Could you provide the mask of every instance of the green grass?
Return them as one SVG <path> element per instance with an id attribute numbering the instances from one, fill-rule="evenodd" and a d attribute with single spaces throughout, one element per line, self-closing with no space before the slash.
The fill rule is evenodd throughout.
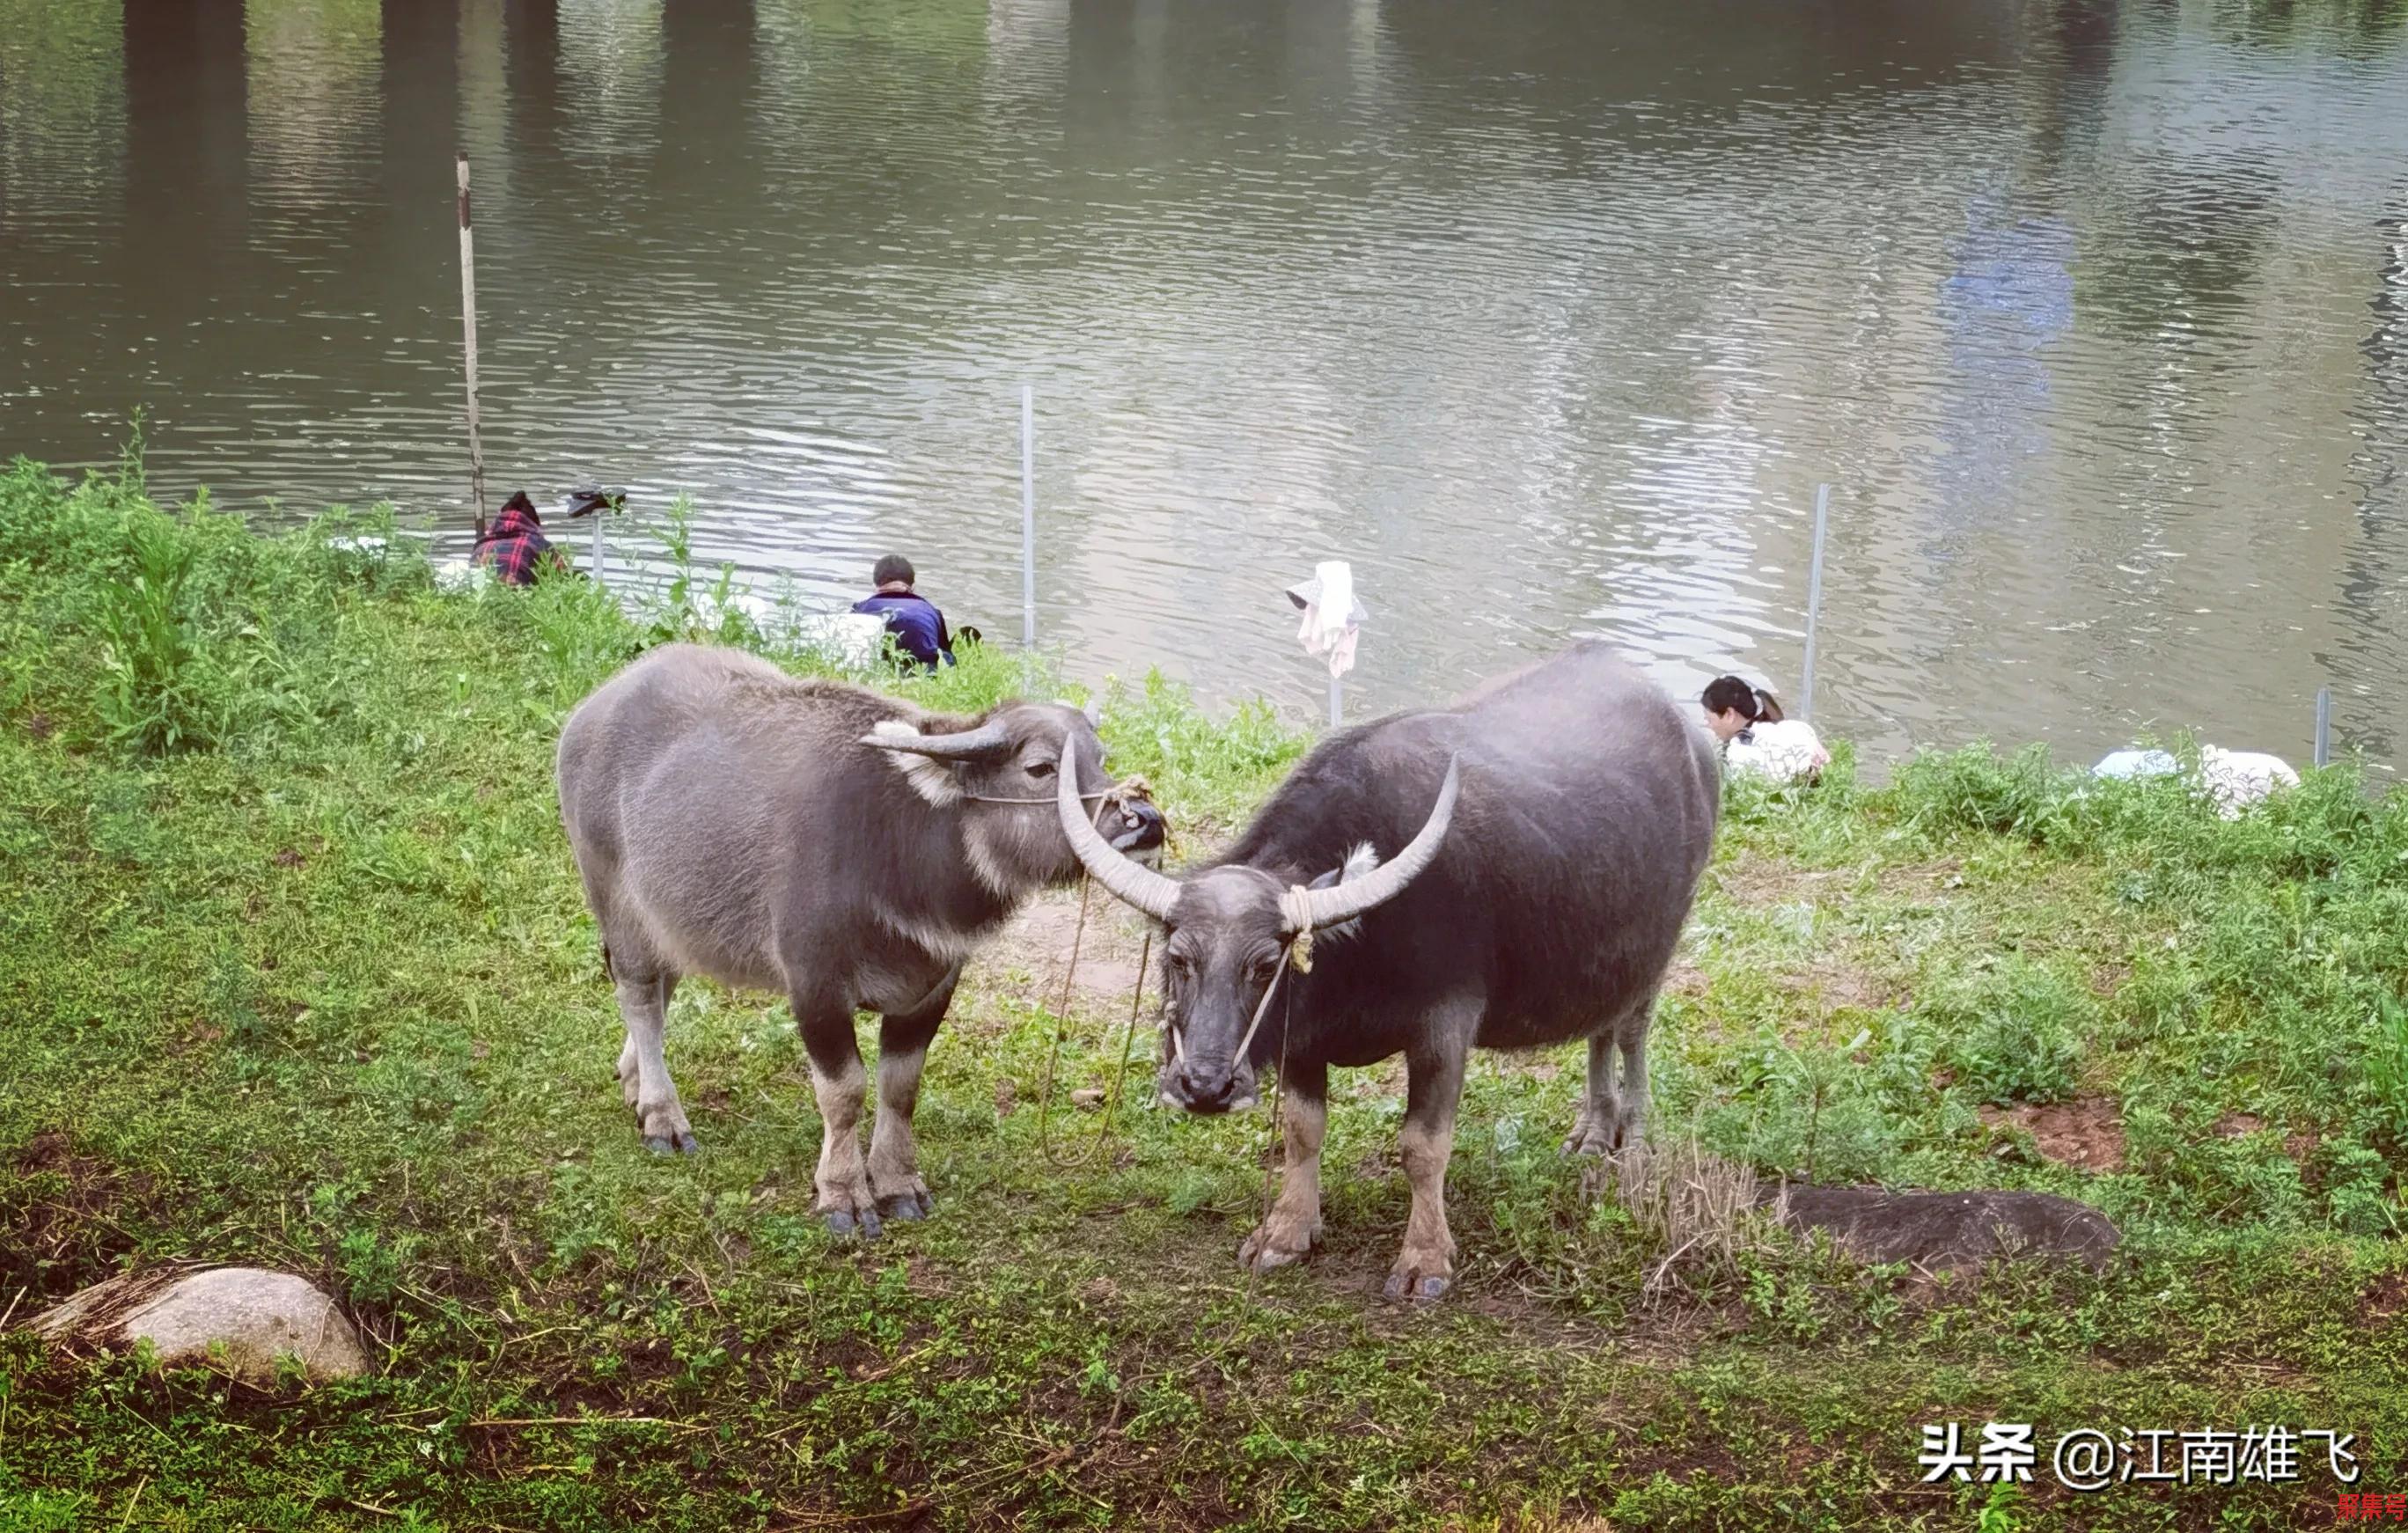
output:
<path id="1" fill-rule="evenodd" d="M 1659 1131 L 1776 1175 L 2071 1193 L 2122 1223 L 2127 1251 L 2107 1274 L 2020 1269 L 1944 1284 L 1775 1241 L 1641 1292 L 1664 1253 L 1658 1226 L 1589 1196 L 1554 1148 L 1570 1124 L 1578 1052 L 1481 1059 L 1468 1089 L 1451 1191 L 1460 1284 L 1434 1308 L 1393 1308 L 1375 1295 L 1404 1223 L 1394 1071 L 1343 1073 L 1334 1101 L 1326 1249 L 1300 1269 L 1248 1281 L 1233 1255 L 1262 1198 L 1266 1123 L 1134 1111 L 1104 1165 L 1062 1172 L 1039 1154 L 1036 1101 L 1056 1018 L 1016 959 L 982 965 L 933 1052 L 920 1138 L 939 1215 L 867 1247 L 832 1244 L 810 1215 L 818 1128 L 798 1045 L 771 998 L 690 985 L 673 1007 L 670 1056 L 707 1153 L 685 1161 L 646 1155 L 611 1080 L 619 1029 L 550 792 L 550 751 L 564 713 L 648 636 L 705 633 L 810 663 L 685 580 L 630 616 L 579 581 L 481 596 L 437 595 L 423 558 L 346 552 L 371 516 L 264 539 L 205 506 L 154 509 L 137 469 L 72 487 L 20 463 L 0 494 L 0 1310 L 24 1314 L 122 1268 L 179 1256 L 278 1266 L 323 1282 L 374 1339 L 377 1374 L 344 1386 L 268 1395 L 203 1374 L 48 1358 L 25 1335 L 0 1336 L 0 1527 L 989 1526 L 2243 1528 L 2330 1524 L 2336 1487 L 2313 1453 L 2297 1485 L 2021 1492 L 1916 1483 L 1925 1422 L 2184 1429 L 2272 1423 L 2355 1432 L 2370 1489 L 2408 1489 L 2400 1165 L 2408 1145 L 2408 806 L 2372 801 L 2347 768 L 2230 824 L 2164 781 L 2071 787 L 2039 756 L 1927 755 L 1873 789 L 1842 758 L 1811 792 L 1739 790 L 1653 1048 Z M 1305 743 L 1259 706 L 1213 721 L 1155 677 L 1108 698 L 1114 763 L 1150 777 L 1190 853 L 1243 818 Z M 1025 681 L 1018 657 L 992 652 L 902 690 L 945 706 L 978 706 Z M 1071 1014 L 1065 1083 L 1100 1083 L 1120 1058 L 1111 1004 Z M 2050 1156 L 2056 1114 L 2120 1125 L 2121 1157 L 2086 1170 Z"/>

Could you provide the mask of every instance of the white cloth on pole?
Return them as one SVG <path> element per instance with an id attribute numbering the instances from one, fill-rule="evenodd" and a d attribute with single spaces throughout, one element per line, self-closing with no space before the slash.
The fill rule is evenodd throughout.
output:
<path id="1" fill-rule="evenodd" d="M 1314 578 L 1288 589 L 1289 599 L 1304 611 L 1297 638 L 1309 654 L 1325 660 L 1333 680 L 1353 668 L 1359 627 L 1369 614 L 1354 596 L 1350 566 L 1342 560 L 1317 563 Z"/>

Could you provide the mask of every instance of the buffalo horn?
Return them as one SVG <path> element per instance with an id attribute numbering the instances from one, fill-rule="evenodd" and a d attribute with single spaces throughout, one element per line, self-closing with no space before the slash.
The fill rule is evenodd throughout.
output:
<path id="1" fill-rule="evenodd" d="M 1066 733 L 1057 778 L 1057 803 L 1062 828 L 1085 869 L 1112 895 L 1157 920 L 1167 920 L 1181 893 L 1178 881 L 1146 867 L 1113 849 L 1091 823 L 1078 793 L 1073 741 Z"/>
<path id="2" fill-rule="evenodd" d="M 883 728 L 863 738 L 861 743 L 889 750 L 945 760 L 971 759 L 995 755 L 1010 748 L 1009 734 L 1000 721 L 992 721 L 967 731 L 935 736 L 923 736 L 897 729 L 890 732 Z"/>
<path id="3" fill-rule="evenodd" d="M 1359 878 L 1324 888 L 1303 891 L 1302 906 L 1312 928 L 1324 929 L 1348 921 L 1394 897 L 1435 859 L 1449 828 L 1458 792 L 1458 761 L 1452 758 L 1434 807 L 1423 827 L 1397 857 Z"/>

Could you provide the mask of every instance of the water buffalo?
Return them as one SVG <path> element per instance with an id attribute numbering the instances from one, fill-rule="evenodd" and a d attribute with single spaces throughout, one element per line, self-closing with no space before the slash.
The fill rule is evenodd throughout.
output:
<path id="1" fill-rule="evenodd" d="M 1115 853 L 1066 790 L 1057 799 L 1064 831 L 1093 875 L 1114 894 L 1163 924 L 1167 1029 L 1159 1087 L 1167 1102 L 1206 1113 L 1251 1104 L 1258 1068 L 1284 1061 L 1284 1174 L 1274 1208 L 1240 1247 L 1240 1261 L 1257 1272 L 1302 1259 L 1321 1232 L 1318 1161 L 1326 1129 L 1327 1070 L 1406 1055 L 1410 1079 L 1400 1150 L 1412 1190 L 1410 1224 L 1386 1287 L 1390 1297 L 1437 1297 L 1452 1282 L 1454 1244 L 1444 1214 L 1444 1180 L 1467 1057 L 1473 1047 L 1516 1049 L 1588 1039 L 1587 1094 L 1567 1150 L 1608 1153 L 1640 1135 L 1646 1104 L 1645 1042 L 1656 997 L 1710 852 L 1720 803 L 1714 745 L 1688 714 L 1601 644 L 1586 643 L 1485 685 L 1449 707 L 1408 711 L 1330 736 L 1303 760 L 1225 856 L 1178 880 Z M 1292 962 L 1299 932 L 1312 934 L 1308 969 Z"/>
<path id="2" fill-rule="evenodd" d="M 878 1234 L 882 1217 L 917 1219 L 931 1208 L 910 1128 L 925 1050 L 946 1011 L 965 956 L 1039 886 L 1075 881 L 1082 867 L 1055 820 L 1056 785 L 1109 823 L 1114 856 L 1159 848 L 1162 824 L 1148 805 L 1107 792 L 1095 718 L 1068 705 L 1007 702 L 978 717 L 939 717 L 857 686 L 796 678 L 739 651 L 679 644 L 647 652 L 579 704 L 561 732 L 556 772 L 561 809 L 626 1030 L 617 1073 L 650 1147 L 691 1151 L 696 1144 L 663 1056 L 664 1013 L 673 987 L 687 974 L 786 994 L 809 1056 L 824 1134 L 817 1173 L 818 1208 L 838 1233 Z M 866 1164 L 858 1138 L 866 1082 L 853 1027 L 856 1009 L 882 1012 L 878 1109 Z"/>

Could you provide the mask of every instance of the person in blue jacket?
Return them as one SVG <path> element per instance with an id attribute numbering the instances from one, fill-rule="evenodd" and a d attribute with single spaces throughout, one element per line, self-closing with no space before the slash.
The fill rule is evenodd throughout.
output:
<path id="1" fill-rule="evenodd" d="M 912 588 L 916 574 L 909 559 L 891 553 L 878 560 L 872 573 L 878 591 L 853 605 L 853 611 L 881 617 L 898 648 L 927 671 L 955 664 L 952 638 L 940 609 Z"/>

